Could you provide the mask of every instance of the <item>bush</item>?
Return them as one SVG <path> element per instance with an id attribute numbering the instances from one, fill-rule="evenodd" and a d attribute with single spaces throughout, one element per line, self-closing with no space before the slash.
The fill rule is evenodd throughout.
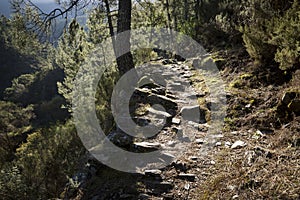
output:
<path id="1" fill-rule="evenodd" d="M 0 140 L 0 167 L 7 161 L 13 160 L 15 150 L 20 143 L 24 141 L 28 133 L 32 128 L 30 121 L 34 116 L 33 107 L 29 106 L 25 108 L 20 107 L 13 103 L 9 102 L 0 101 Z"/>
<path id="2" fill-rule="evenodd" d="M 279 64 L 279 68 L 283 70 L 287 70 L 299 65 L 300 51 L 300 11 L 299 2 L 296 0 L 291 4 L 287 3 L 283 4 L 280 0 L 274 1 L 266 1 L 262 2 L 259 0 L 252 0 L 248 5 L 249 13 L 247 17 L 248 22 L 239 29 L 243 34 L 243 39 L 247 50 L 250 56 L 255 59 L 256 63 L 259 65 L 264 65 L 271 64 L 275 61 Z"/>
<path id="3" fill-rule="evenodd" d="M 17 150 L 17 158 L 16 164 L 22 173 L 22 180 L 28 188 L 33 188 L 30 195 L 31 199 L 42 199 L 56 197 L 61 193 L 67 181 L 67 176 L 71 176 L 78 166 L 79 160 L 85 151 L 76 133 L 75 127 L 72 123 L 68 122 L 65 124 L 59 124 L 43 130 L 37 131 L 29 135 L 26 143 L 22 144 Z"/>

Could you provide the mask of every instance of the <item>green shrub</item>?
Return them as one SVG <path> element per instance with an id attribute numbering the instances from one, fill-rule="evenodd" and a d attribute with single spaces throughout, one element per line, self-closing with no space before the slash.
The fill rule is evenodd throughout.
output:
<path id="1" fill-rule="evenodd" d="M 19 143 L 23 142 L 26 135 L 32 128 L 30 121 L 34 116 L 33 107 L 29 106 L 25 108 L 20 107 L 15 104 L 10 102 L 0 101 L 0 156 L 1 160 L 0 161 L 0 168 L 7 161 L 11 161 L 14 157 L 14 153 Z"/>
<path id="2" fill-rule="evenodd" d="M 283 5 L 281 1 L 266 1 L 262 2 L 259 0 L 253 0 L 248 4 L 249 16 L 245 18 L 249 21 L 245 25 L 240 27 L 240 30 L 243 34 L 243 39 L 247 50 L 250 56 L 255 60 L 258 65 L 265 65 L 271 64 L 275 61 L 279 64 L 279 68 L 283 70 L 287 70 L 292 68 L 299 63 L 300 55 L 300 10 L 299 2 L 296 0 L 291 4 L 287 3 Z"/>
<path id="3" fill-rule="evenodd" d="M 26 143 L 22 144 L 17 150 L 17 159 L 16 164 L 21 171 L 22 178 L 27 187 L 33 188 L 30 195 L 31 199 L 37 197 L 41 199 L 57 197 L 62 191 L 67 181 L 67 176 L 71 176 L 78 166 L 80 157 L 82 156 L 85 151 L 76 133 L 75 127 L 70 121 L 65 124 L 59 124 L 43 130 L 37 131 L 29 135 Z"/>

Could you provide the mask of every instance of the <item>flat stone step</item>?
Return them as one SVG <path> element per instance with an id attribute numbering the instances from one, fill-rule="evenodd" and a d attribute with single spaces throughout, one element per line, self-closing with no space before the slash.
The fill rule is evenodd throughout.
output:
<path id="1" fill-rule="evenodd" d="M 148 142 L 134 142 L 134 145 L 138 148 L 152 149 L 150 150 L 156 149 L 156 150 L 161 148 L 161 144 L 157 142 L 152 143 Z"/>
<path id="2" fill-rule="evenodd" d="M 196 177 L 196 175 L 194 174 L 190 174 L 180 173 L 178 176 L 178 178 L 190 181 L 195 181 Z"/>

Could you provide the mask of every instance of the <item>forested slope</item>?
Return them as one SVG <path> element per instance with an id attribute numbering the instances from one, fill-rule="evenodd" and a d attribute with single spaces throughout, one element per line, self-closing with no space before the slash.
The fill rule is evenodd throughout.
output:
<path id="1" fill-rule="evenodd" d="M 232 0 L 186 0 L 126 1 L 130 7 L 123 8 L 127 13 L 120 13 L 120 1 L 95 1 L 91 3 L 81 0 L 60 2 L 63 9 L 46 15 L 27 0 L 14 2 L 14 12 L 10 18 L 1 17 L 0 26 L 0 189 L 1 199 L 186 199 L 299 199 L 300 189 L 300 86 L 300 2 L 296 0 L 286 2 L 282 0 Z M 184 137 L 185 130 L 195 135 L 187 151 L 167 166 L 136 174 L 121 172 L 104 165 L 92 156 L 85 148 L 77 133 L 72 115 L 74 80 L 80 67 L 89 60 L 94 49 L 102 45 L 107 38 L 112 37 L 115 48 L 123 42 L 116 34 L 129 28 L 140 29 L 145 27 L 173 29 L 190 37 L 203 46 L 218 69 L 222 80 L 225 84 L 226 114 L 222 128 L 213 141 L 208 141 L 208 131 L 212 126 L 212 108 L 221 103 L 211 99 L 207 81 L 217 81 L 203 76 L 196 67 L 200 57 L 185 59 L 173 52 L 150 48 L 135 50 L 115 62 L 107 69 L 99 82 L 95 98 L 95 108 L 99 123 L 110 140 L 122 149 L 138 153 L 156 150 L 161 146 L 174 147 L 173 137 Z M 159 116 L 167 117 L 166 123 L 158 134 L 146 141 L 134 138 L 120 130 L 113 118 L 111 104 L 112 92 L 119 78 L 134 65 L 138 69 L 157 73 L 163 79 L 159 81 L 143 76 L 139 78 L 140 87 L 136 89 L 130 101 L 130 113 L 134 122 L 143 126 L 152 121 L 160 125 Z M 80 25 L 73 16 L 77 9 L 89 9 L 85 26 Z M 183 113 L 199 109 L 201 121 L 194 121 L 187 118 L 188 123 L 183 123 Z M 67 23 L 59 40 L 52 44 L 48 40 L 53 32 L 57 32 L 65 18 Z M 204 155 L 200 153 L 208 142 L 211 149 Z M 149 108 L 157 104 L 165 105 L 165 110 Z M 149 42 L 160 43 L 152 34 Z M 120 20 L 123 15 L 132 17 Z M 191 86 L 195 93 L 191 93 Z"/>

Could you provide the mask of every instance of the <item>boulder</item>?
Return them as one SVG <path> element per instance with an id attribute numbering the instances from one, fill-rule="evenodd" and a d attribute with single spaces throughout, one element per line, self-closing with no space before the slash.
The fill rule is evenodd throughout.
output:
<path id="1" fill-rule="evenodd" d="M 192 106 L 184 106 L 180 111 L 180 113 L 183 119 L 188 121 L 192 121 L 198 123 L 206 123 L 205 115 L 206 111 L 203 109 L 201 109 L 199 105 L 196 105 Z"/>

